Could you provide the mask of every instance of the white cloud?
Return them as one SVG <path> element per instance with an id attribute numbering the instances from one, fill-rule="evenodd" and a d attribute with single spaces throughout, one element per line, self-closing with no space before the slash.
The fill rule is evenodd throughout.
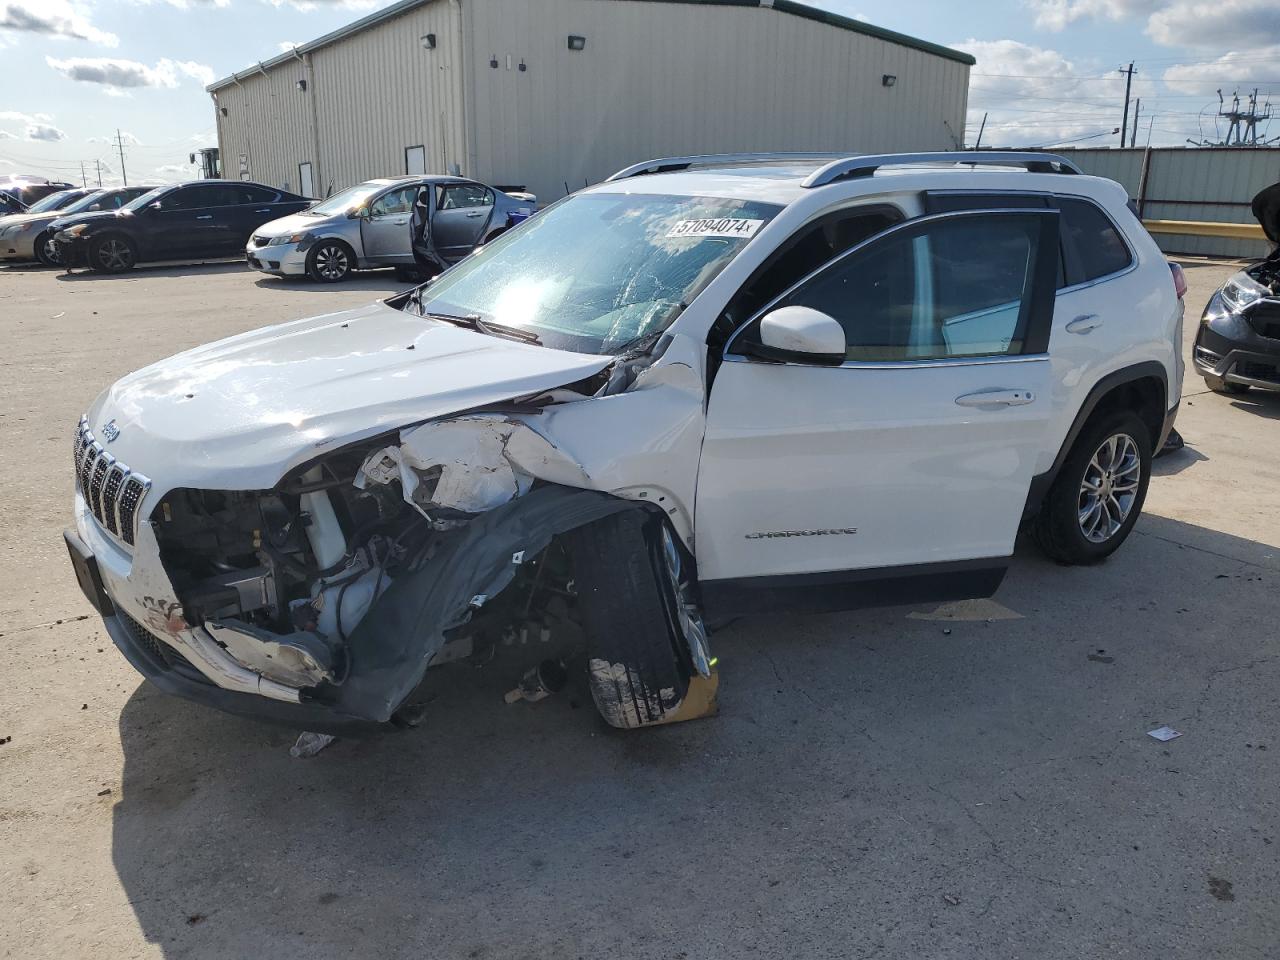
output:
<path id="1" fill-rule="evenodd" d="M 1163 6 L 1161 0 L 1024 0 L 1025 4 L 1035 13 L 1035 27 L 1058 32 L 1070 24 L 1083 19 L 1103 19 L 1115 21 L 1131 16 L 1149 14 Z"/>
<path id="2" fill-rule="evenodd" d="M 290 41 L 282 41 L 277 44 L 278 50 L 281 52 L 289 52 L 301 44 Z"/>
<path id="3" fill-rule="evenodd" d="M 303 12 L 307 12 L 323 8 L 336 8 L 356 10 L 367 10 L 379 6 L 380 0 L 265 0 L 275 7 L 289 6 Z"/>
<path id="4" fill-rule="evenodd" d="M 66 135 L 64 131 L 53 125 L 42 123 L 34 123 L 27 126 L 25 132 L 25 138 L 32 141 L 59 142 L 66 139 Z"/>
<path id="5" fill-rule="evenodd" d="M 1250 87 L 1272 85 L 1280 94 L 1280 43 L 1243 52 L 1233 51 L 1209 61 L 1175 65 L 1165 69 L 1162 78 L 1166 86 L 1179 93 L 1199 95 L 1216 100 L 1216 90 L 1221 89 L 1227 94 L 1237 86 L 1235 82 L 1248 77 L 1251 81 Z"/>
<path id="6" fill-rule="evenodd" d="M 16 136 L 8 131 L 0 130 L 0 139 L 16 139 Z"/>
<path id="7" fill-rule="evenodd" d="M 1116 144 L 1119 135 L 1112 137 L 1109 131 L 1120 124 L 1116 104 L 1123 95 L 1123 79 L 1098 79 L 1100 71 L 1089 65 L 1078 64 L 1057 51 L 1010 40 L 980 41 L 972 39 L 951 45 L 974 55 L 978 62 L 971 76 L 967 138 L 972 143 L 976 138 L 983 113 L 989 113 L 982 144 L 990 146 L 1027 146 L 1046 145 L 1107 132 L 1088 143 L 1096 145 Z"/>
<path id="8" fill-rule="evenodd" d="M 211 67 L 192 61 L 178 61 L 162 58 L 153 68 L 136 61 L 108 58 L 70 58 L 63 60 L 46 57 L 46 64 L 74 81 L 100 84 L 118 90 L 142 87 L 176 88 L 183 77 L 196 80 L 203 85 L 213 81 L 215 75 Z"/>
<path id="9" fill-rule="evenodd" d="M 1166 46 L 1208 48 L 1219 50 L 1257 49 L 1280 46 L 1280 3 L 1275 0 L 1217 0 L 1211 3 L 1200 0 L 1175 0 L 1153 14 L 1149 19 L 1146 32 L 1156 42 Z"/>
<path id="10" fill-rule="evenodd" d="M 127 131 L 120 131 L 120 138 L 123 142 L 125 146 L 141 146 L 142 143 L 139 138 L 135 135 Z M 110 145 L 114 146 L 117 139 L 113 136 L 91 136 L 86 139 L 86 143 Z"/>
<path id="11" fill-rule="evenodd" d="M 118 45 L 118 37 L 94 27 L 82 13 L 67 0 L 0 0 L 0 30 L 40 34 L 51 36 L 84 40 L 103 46 L 114 47 Z"/>

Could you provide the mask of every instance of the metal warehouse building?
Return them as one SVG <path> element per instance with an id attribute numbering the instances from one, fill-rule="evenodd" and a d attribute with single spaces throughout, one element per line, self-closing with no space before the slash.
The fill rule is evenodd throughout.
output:
<path id="1" fill-rule="evenodd" d="M 224 176 L 252 179 L 319 197 L 369 178 L 423 172 L 455 172 L 497 185 L 523 185 L 547 202 L 625 166 L 655 156 L 764 150 L 873 152 L 956 148 L 962 144 L 972 56 L 787 0 L 403 0 L 346 27 L 212 84 Z"/>

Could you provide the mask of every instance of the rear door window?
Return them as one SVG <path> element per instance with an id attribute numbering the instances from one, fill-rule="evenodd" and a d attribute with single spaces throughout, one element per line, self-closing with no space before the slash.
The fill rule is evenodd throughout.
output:
<path id="1" fill-rule="evenodd" d="M 1088 201 L 1076 199 L 1059 198 L 1064 241 L 1074 249 L 1075 263 L 1067 278 L 1068 284 L 1084 283 L 1117 273 L 1129 267 L 1133 261 L 1131 251 L 1108 216 L 1096 205 Z"/>

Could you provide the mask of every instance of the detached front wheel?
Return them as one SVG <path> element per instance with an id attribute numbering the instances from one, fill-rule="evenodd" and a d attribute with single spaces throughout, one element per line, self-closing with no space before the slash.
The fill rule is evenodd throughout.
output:
<path id="1" fill-rule="evenodd" d="M 578 594 L 578 610 L 588 638 L 588 681 L 597 710 L 612 727 L 636 728 L 665 722 L 683 704 L 693 675 L 709 673 L 706 631 L 692 595 L 693 581 L 684 552 L 663 518 L 633 510 L 614 515 L 569 534 Z"/>

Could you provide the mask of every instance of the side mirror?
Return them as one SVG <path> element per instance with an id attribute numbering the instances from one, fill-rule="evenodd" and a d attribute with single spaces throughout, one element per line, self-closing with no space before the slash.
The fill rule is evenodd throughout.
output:
<path id="1" fill-rule="evenodd" d="M 369 219 L 369 211 L 367 207 L 359 207 L 352 211 L 348 215 L 350 219 Z"/>
<path id="2" fill-rule="evenodd" d="M 155 201 L 148 205 L 148 209 L 154 211 L 158 212 L 162 209 L 162 205 L 161 201 Z"/>
<path id="3" fill-rule="evenodd" d="M 764 316 L 759 324 L 759 340 L 745 345 L 748 352 L 763 359 L 777 361 L 838 366 L 846 360 L 846 339 L 843 327 L 831 316 L 808 307 L 790 306 L 777 309 Z"/>

